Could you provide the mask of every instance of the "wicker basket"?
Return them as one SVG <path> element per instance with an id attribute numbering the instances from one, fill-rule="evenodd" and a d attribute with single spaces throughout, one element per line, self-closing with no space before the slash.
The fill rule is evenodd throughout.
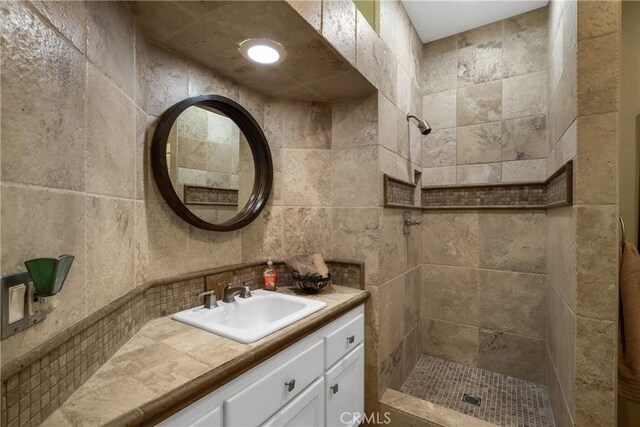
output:
<path id="1" fill-rule="evenodd" d="M 292 272 L 292 278 L 293 284 L 299 289 L 306 293 L 310 294 L 314 294 L 319 292 L 328 285 L 331 279 L 331 273 L 327 277 L 315 276 L 301 276 L 296 272 Z"/>

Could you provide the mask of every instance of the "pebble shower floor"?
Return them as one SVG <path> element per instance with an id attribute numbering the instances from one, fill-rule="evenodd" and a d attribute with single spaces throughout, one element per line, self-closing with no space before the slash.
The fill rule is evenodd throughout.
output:
<path id="1" fill-rule="evenodd" d="M 476 367 L 463 365 L 429 356 L 423 354 L 401 388 L 402 392 L 432 403 L 445 407 L 499 426 L 538 427 L 555 427 L 554 421 L 546 387 L 543 385 L 481 369 Z M 479 406 L 466 402 L 462 399 L 466 393 L 482 399 Z"/>

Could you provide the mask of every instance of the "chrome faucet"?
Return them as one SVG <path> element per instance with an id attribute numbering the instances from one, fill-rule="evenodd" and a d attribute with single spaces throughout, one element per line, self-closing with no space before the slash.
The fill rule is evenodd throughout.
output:
<path id="1" fill-rule="evenodd" d="M 210 291 L 203 292 L 198 294 L 198 297 L 205 297 L 204 307 L 207 309 L 210 309 L 218 307 L 216 295 L 214 290 L 210 290 Z"/>
<path id="2" fill-rule="evenodd" d="M 235 296 L 239 294 L 240 298 L 248 298 L 252 296 L 249 285 L 245 283 L 241 286 L 232 286 L 229 284 L 224 287 L 224 291 L 223 302 L 227 303 L 231 303 L 235 301 Z"/>

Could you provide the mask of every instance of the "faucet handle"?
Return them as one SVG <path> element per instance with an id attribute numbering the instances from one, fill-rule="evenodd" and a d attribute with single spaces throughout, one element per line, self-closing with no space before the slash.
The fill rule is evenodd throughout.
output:
<path id="1" fill-rule="evenodd" d="M 211 290 L 203 292 L 197 294 L 198 297 L 205 297 L 209 295 L 213 295 L 214 299 L 215 297 L 215 290 Z"/>
<path id="2" fill-rule="evenodd" d="M 216 294 L 214 290 L 213 290 L 202 292 L 196 295 L 199 297 L 203 297 L 205 298 L 204 307 L 208 309 L 210 309 L 218 307 Z"/>

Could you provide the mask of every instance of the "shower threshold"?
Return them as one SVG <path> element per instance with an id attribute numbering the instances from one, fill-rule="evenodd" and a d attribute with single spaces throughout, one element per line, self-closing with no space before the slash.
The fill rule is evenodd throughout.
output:
<path id="1" fill-rule="evenodd" d="M 429 403 L 434 408 L 440 408 L 477 419 L 493 425 L 502 426 L 551 427 L 555 426 L 547 391 L 544 385 L 500 374 L 475 367 L 452 362 L 426 355 L 422 355 L 401 388 L 400 392 Z M 487 425 L 481 422 L 477 425 Z"/>

